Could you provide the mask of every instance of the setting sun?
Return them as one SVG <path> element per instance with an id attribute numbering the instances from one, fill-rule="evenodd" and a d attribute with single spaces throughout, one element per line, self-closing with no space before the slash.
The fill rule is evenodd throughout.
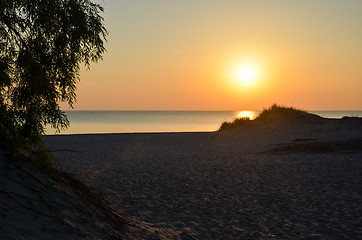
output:
<path id="1" fill-rule="evenodd" d="M 360 110 L 362 106 L 362 72 L 359 67 L 362 60 L 362 49 L 358 40 L 362 38 L 362 0 L 347 4 L 342 1 L 314 1 L 309 3 L 277 1 L 238 1 L 231 0 L 217 1 L 137 1 L 133 0 L 115 1 L 94 0 L 105 8 L 104 17 L 109 34 L 103 61 L 91 66 L 91 72 L 82 67 L 80 75 L 81 80 L 77 89 L 77 100 L 74 106 L 77 110 L 209 110 L 250 109 L 259 110 L 272 103 L 290 104 L 307 109 L 351 109 Z M 64 110 L 69 107 L 64 103 Z"/>
<path id="2" fill-rule="evenodd" d="M 232 76 L 232 81 L 239 86 L 248 87 L 256 86 L 256 84 L 258 81 L 260 77 L 259 69 L 256 66 L 256 64 L 244 63 L 240 63 L 234 65 L 231 72 Z"/>
<path id="3" fill-rule="evenodd" d="M 255 78 L 255 70 L 249 67 L 244 67 L 237 72 L 237 76 L 236 76 L 238 81 L 244 85 L 247 85 L 251 83 Z"/>

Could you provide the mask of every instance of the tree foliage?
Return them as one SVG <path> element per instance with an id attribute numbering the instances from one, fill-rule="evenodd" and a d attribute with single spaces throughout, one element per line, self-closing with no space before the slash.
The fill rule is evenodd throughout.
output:
<path id="1" fill-rule="evenodd" d="M 35 139 L 44 133 L 45 124 L 49 124 L 58 130 L 68 127 L 69 122 L 66 116 L 59 106 L 59 102 L 67 102 L 71 108 L 76 98 L 76 85 L 79 80 L 79 71 L 82 63 L 89 68 L 90 63 L 100 60 L 105 50 L 104 43 L 106 39 L 107 32 L 103 24 L 103 18 L 99 15 L 103 10 L 101 6 L 88 0 L 0 0 L 0 7 L 0 132 L 0 137 L 11 138 L 11 134 L 18 135 L 26 139 Z"/>

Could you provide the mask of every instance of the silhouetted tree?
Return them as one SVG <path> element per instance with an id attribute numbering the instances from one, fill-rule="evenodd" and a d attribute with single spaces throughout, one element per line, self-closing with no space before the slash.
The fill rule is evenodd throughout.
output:
<path id="1" fill-rule="evenodd" d="M 32 140 L 38 139 L 44 132 L 45 125 L 49 124 L 58 130 L 68 127 L 69 122 L 65 114 L 60 110 L 59 103 L 66 102 L 72 107 L 76 97 L 76 84 L 79 80 L 79 71 L 81 63 L 88 67 L 91 63 L 101 59 L 105 50 L 104 45 L 106 38 L 107 32 L 103 24 L 103 18 L 99 15 L 104 9 L 98 4 L 93 3 L 89 0 L 0 0 L 0 7 L 0 132 L 0 137 L 9 141 L 15 136 L 19 136 L 25 139 Z"/>

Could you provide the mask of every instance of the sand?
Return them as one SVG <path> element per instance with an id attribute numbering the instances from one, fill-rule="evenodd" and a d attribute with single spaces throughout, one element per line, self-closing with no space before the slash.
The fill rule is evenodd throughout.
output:
<path id="1" fill-rule="evenodd" d="M 28 152 L 23 154 L 18 162 L 10 161 L 0 150 L 0 239 L 3 240 L 27 239 L 31 240 L 46 239 L 73 240 L 80 239 L 122 239 L 124 231 L 127 227 L 123 218 L 109 207 L 104 199 L 100 198 L 77 180 L 67 175 L 55 170 L 42 162 L 32 154 Z"/>
<path id="2" fill-rule="evenodd" d="M 341 120 L 303 121 L 282 120 L 267 122 L 256 122 L 249 126 L 219 132 L 205 133 L 172 133 L 65 135 L 46 137 L 46 141 L 60 160 L 59 169 L 77 176 L 84 182 L 103 194 L 110 202 L 112 207 L 130 221 L 131 230 L 127 233 L 129 238 L 142 239 L 362 239 L 362 121 L 356 117 Z"/>

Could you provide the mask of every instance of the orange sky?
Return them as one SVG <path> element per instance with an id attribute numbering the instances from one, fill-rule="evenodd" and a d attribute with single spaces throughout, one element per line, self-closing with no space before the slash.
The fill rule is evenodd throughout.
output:
<path id="1" fill-rule="evenodd" d="M 308 110 L 362 110 L 362 1 L 334 1 L 328 0 L 294 1 L 192 0 L 175 1 L 159 0 L 99 0 L 104 9 L 105 26 L 110 32 L 103 61 L 91 65 L 91 71 L 82 70 L 75 110 L 260 110 L 274 103 L 296 107 Z M 251 66 L 255 72 L 255 78 L 247 85 L 240 84 L 235 77 L 235 71 L 245 66 Z"/>

